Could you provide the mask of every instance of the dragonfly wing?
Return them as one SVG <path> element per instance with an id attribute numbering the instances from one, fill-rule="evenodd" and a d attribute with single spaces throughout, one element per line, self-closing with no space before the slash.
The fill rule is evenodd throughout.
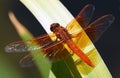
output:
<path id="1" fill-rule="evenodd" d="M 92 42 L 96 42 L 107 28 L 113 23 L 114 19 L 115 19 L 113 15 L 109 14 L 107 15 L 105 15 L 99 18 L 89 25 L 88 26 L 88 27 L 84 29 L 87 34 L 91 40 Z"/>
<path id="2" fill-rule="evenodd" d="M 19 41 L 8 44 L 5 48 L 5 51 L 9 53 L 20 52 L 26 52 L 36 50 L 38 50 L 54 42 L 54 41 L 51 40 L 49 36 L 50 35 L 42 35 L 44 36 L 37 37 L 31 40 L 23 41 Z M 38 46 L 39 44 L 39 47 L 35 45 L 34 46 L 35 42 Z"/>
<path id="3" fill-rule="evenodd" d="M 54 42 L 54 43 L 49 45 L 49 46 L 43 48 L 43 49 L 45 56 L 46 56 L 52 61 L 56 61 L 62 59 L 69 54 L 67 50 L 63 47 L 63 41 L 58 41 Z M 22 67 L 29 67 L 35 65 L 34 63 L 34 59 L 32 58 L 32 54 L 29 54 L 25 56 L 19 61 L 21 62 L 19 62 Z M 39 54 L 39 52 L 36 53 Z"/>
<path id="4" fill-rule="evenodd" d="M 92 4 L 87 4 L 79 13 L 75 18 L 76 19 L 74 19 L 67 25 L 66 29 L 69 30 L 74 29 L 74 25 L 76 21 L 84 28 L 88 25 L 93 15 L 95 8 Z"/>
<path id="5" fill-rule="evenodd" d="M 95 8 L 92 4 L 87 4 L 80 12 L 76 17 L 75 19 L 77 20 L 80 25 L 84 28 L 88 25 L 93 15 Z"/>
<path id="6" fill-rule="evenodd" d="M 34 64 L 34 59 L 33 59 L 31 54 L 29 54 L 25 56 L 19 61 L 20 66 L 23 67 L 30 67 L 36 64 Z"/>
<path id="7" fill-rule="evenodd" d="M 69 55 L 68 51 L 64 48 L 63 43 L 63 41 L 56 41 L 56 42 L 45 48 L 44 47 L 44 51 L 47 57 L 49 57 L 49 59 L 53 61 L 54 60 L 55 61 L 61 59 L 62 59 L 68 55 Z"/>

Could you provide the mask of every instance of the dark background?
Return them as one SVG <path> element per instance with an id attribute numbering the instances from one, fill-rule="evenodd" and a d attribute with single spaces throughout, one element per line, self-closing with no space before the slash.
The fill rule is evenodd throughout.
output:
<path id="1" fill-rule="evenodd" d="M 91 4 L 95 5 L 96 9 L 92 20 L 90 21 L 94 21 L 97 18 L 101 16 L 109 13 L 114 15 L 115 16 L 115 20 L 114 22 L 102 36 L 95 44 L 96 47 L 98 51 L 102 57 L 107 66 L 111 73 L 113 77 L 114 78 L 120 78 L 120 50 L 119 49 L 120 45 L 120 1 L 118 0 L 60 0 L 67 8 L 73 15 L 74 16 L 76 16 L 83 7 L 87 4 Z M 9 21 L 7 14 L 9 10 L 15 11 L 14 12 L 16 16 L 22 24 L 24 24 L 34 35 L 35 36 L 39 36 L 41 34 L 45 33 L 44 29 L 40 26 L 40 24 L 28 10 L 17 0 L 14 0 L 12 3 L 9 1 L 4 0 L 6 1 L 1 1 L 4 7 L 0 8 L 2 9 L 1 14 L 1 16 L 0 18 L 4 18 L 2 20 L 0 19 L 2 25 L 4 29 L 1 29 L 2 34 L 0 34 L 2 36 L 1 41 L 0 43 L 4 45 L 2 45 L 0 45 L 0 47 L 4 47 L 5 44 L 16 40 L 20 40 L 19 36 L 18 35 L 13 27 L 10 26 L 13 25 L 9 22 L 7 24 L 3 21 L 5 20 Z M 11 56 L 12 55 L 8 54 L 7 58 L 11 57 Z M 27 69 L 24 71 L 29 71 L 30 69 L 31 68 Z M 9 4 L 8 6 L 4 6 L 7 4 Z M 13 57 L 16 57 L 16 55 L 13 55 Z M 3 9 L 7 9 L 5 10 L 3 10 Z M 32 76 L 32 75 L 33 74 L 29 75 Z M 34 72 L 36 71 L 31 71 Z M 4 32 L 4 36 L 3 34 Z M 12 35 L 12 39 L 11 37 Z M 5 55 L 4 53 L 3 55 Z M 14 58 L 10 58 L 12 59 Z M 34 67 L 33 69 L 35 69 Z M 5 19 L 6 18 L 8 19 Z"/>

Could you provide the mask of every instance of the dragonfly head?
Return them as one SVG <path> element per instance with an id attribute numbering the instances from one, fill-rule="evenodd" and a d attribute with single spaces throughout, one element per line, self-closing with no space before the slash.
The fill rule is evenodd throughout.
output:
<path id="1" fill-rule="evenodd" d="M 58 23 L 52 23 L 50 26 L 50 30 L 54 32 L 56 29 L 56 28 L 60 27 L 60 24 Z"/>

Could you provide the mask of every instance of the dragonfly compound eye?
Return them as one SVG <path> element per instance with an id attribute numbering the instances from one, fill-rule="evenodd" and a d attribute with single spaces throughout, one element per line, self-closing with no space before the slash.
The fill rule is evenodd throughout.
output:
<path id="1" fill-rule="evenodd" d="M 61 25 L 58 23 L 52 23 L 50 26 L 50 30 L 53 31 Z"/>

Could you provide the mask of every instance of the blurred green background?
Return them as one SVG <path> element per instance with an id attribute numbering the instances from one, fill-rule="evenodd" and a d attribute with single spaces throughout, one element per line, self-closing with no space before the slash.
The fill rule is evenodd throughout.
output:
<path id="1" fill-rule="evenodd" d="M 19 62 L 20 58 L 26 54 L 24 53 L 18 54 L 20 53 L 13 54 L 5 53 L 4 48 L 7 44 L 13 41 L 20 40 L 21 40 L 13 26 L 8 17 L 8 12 L 17 5 L 17 3 L 20 1 L 16 0 L 0 0 L 0 7 L 1 5 L 0 10 L 0 78 L 40 78 L 40 73 L 37 68 L 38 67 L 32 66 L 34 67 L 22 68 L 20 67 Z"/>
<path id="2" fill-rule="evenodd" d="M 11 10 L 13 10 L 20 22 L 24 24 L 34 35 L 34 36 L 38 36 L 41 34 L 46 33 L 37 21 L 29 12 L 19 1 L 20 0 L 0 0 L 0 39 L 0 78 L 42 78 L 40 77 L 40 73 L 38 70 L 36 66 L 25 68 L 21 68 L 19 64 L 19 61 L 22 56 L 26 55 L 26 53 L 15 53 L 13 54 L 5 53 L 4 48 L 7 44 L 13 41 L 21 40 L 12 24 L 9 19 L 8 16 L 8 12 Z M 120 34 L 119 36 L 120 30 L 120 1 L 116 0 L 111 0 L 107 1 L 103 0 L 96 1 L 88 0 L 61 0 L 61 1 L 70 11 L 75 17 L 82 7 L 87 4 L 90 3 L 96 6 L 96 10 L 92 20 L 94 20 L 102 15 L 110 13 L 114 15 L 116 19 L 114 23 L 112 25 L 104 34 L 99 41 L 95 44 L 103 59 L 104 60 L 113 76 L 113 78 L 119 78 L 120 76 L 120 61 L 119 63 L 120 56 L 120 52 L 119 48 L 120 44 Z"/>

